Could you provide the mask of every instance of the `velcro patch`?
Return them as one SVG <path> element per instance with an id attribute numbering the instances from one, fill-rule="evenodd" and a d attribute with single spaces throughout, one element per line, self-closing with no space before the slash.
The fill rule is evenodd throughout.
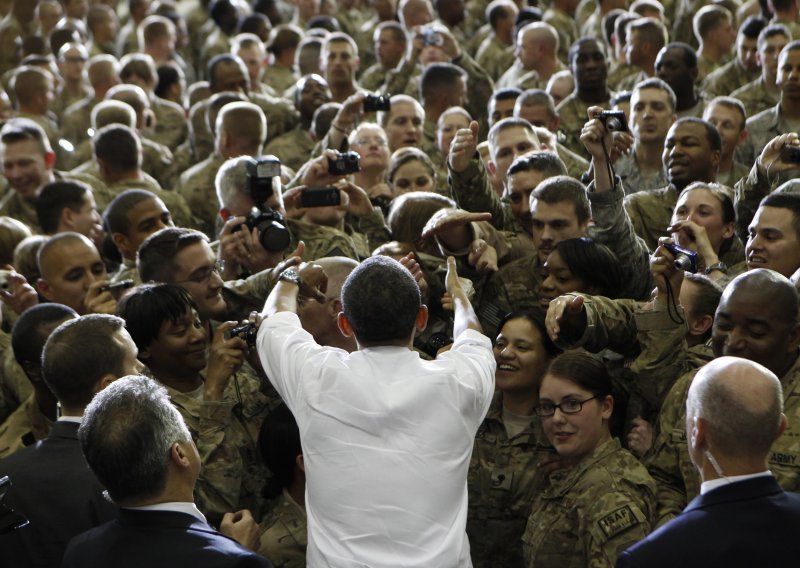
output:
<path id="1" fill-rule="evenodd" d="M 626 505 L 616 510 L 604 517 L 598 520 L 598 525 L 606 536 L 609 539 L 640 523 L 629 506 Z"/>

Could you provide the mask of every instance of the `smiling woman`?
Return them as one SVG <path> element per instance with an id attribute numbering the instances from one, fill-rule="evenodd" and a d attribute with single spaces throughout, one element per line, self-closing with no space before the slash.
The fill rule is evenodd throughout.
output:
<path id="1" fill-rule="evenodd" d="M 553 360 L 543 378 L 539 392 L 539 404 L 536 409 L 547 437 L 569 469 L 562 469 L 550 475 L 550 486 L 536 496 L 522 540 L 526 567 L 558 567 L 613 566 L 620 552 L 646 536 L 650 531 L 655 513 L 655 483 L 642 465 L 611 436 L 609 424 L 615 407 L 610 376 L 602 361 L 585 352 L 571 350 Z"/>
<path id="2" fill-rule="evenodd" d="M 534 495 L 544 489 L 545 479 L 541 463 L 552 461 L 555 456 L 542 431 L 540 419 L 533 413 L 538 400 L 538 387 L 545 370 L 558 351 L 545 331 L 543 313 L 538 311 L 521 311 L 509 314 L 501 323 L 494 350 L 497 367 L 495 376 L 497 391 L 487 415 L 476 436 L 468 477 L 469 507 L 467 527 L 473 564 L 477 568 L 485 566 L 520 566 L 522 562 L 521 540 Z"/>

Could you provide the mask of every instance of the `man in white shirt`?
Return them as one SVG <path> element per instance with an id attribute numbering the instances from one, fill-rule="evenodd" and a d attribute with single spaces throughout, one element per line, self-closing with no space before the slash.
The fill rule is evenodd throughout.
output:
<path id="1" fill-rule="evenodd" d="M 495 364 L 489 339 L 480 333 L 480 324 L 457 278 L 454 259 L 448 258 L 447 290 L 454 303 L 455 320 L 453 348 L 433 361 L 424 361 L 411 349 L 415 333 L 427 325 L 427 312 L 414 277 L 400 263 L 385 257 L 370 257 L 350 274 L 342 287 L 339 326 L 344 335 L 355 337 L 359 349 L 353 353 L 318 345 L 302 327 L 295 313 L 298 302 L 322 300 L 327 280 L 320 266 L 306 263 L 297 270 L 286 270 L 266 301 L 257 347 L 265 370 L 297 420 L 300 430 L 307 478 L 308 566 L 432 567 L 471 567 L 465 527 L 467 510 L 466 479 L 474 436 L 489 407 L 493 391 Z"/>

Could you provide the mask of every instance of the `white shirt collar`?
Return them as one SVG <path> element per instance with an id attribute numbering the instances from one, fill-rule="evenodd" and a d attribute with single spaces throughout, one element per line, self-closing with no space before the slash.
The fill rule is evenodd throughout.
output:
<path id="1" fill-rule="evenodd" d="M 57 421 L 62 422 L 68 422 L 80 424 L 82 423 L 82 416 L 62 416 L 58 417 Z"/>
<path id="2" fill-rule="evenodd" d="M 759 477 L 772 476 L 773 474 L 769 470 L 759 473 L 725 477 L 703 482 L 701 485 L 701 495 L 718 488 L 727 485 L 737 482 Z"/>
<path id="3" fill-rule="evenodd" d="M 147 506 L 135 507 L 124 507 L 127 509 L 137 511 L 164 511 L 185 513 L 191 515 L 205 523 L 207 523 L 205 516 L 197 508 L 193 502 L 167 502 Z"/>

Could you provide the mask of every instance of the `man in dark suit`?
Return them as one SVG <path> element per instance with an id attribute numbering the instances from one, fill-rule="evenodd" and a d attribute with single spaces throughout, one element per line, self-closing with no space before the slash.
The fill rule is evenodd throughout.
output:
<path id="1" fill-rule="evenodd" d="M 694 499 L 680 515 L 620 555 L 616 568 L 641 567 L 679 567 L 683 568 L 717 566 L 737 567 L 793 565 L 800 556 L 798 529 L 800 525 L 800 495 L 783 491 L 767 468 L 770 446 L 786 429 L 787 421 L 782 412 L 783 395 L 780 381 L 772 372 L 757 363 L 733 357 L 720 357 L 704 366 L 694 378 L 688 393 L 686 435 L 690 455 L 702 478 L 701 495 Z"/>
<path id="2" fill-rule="evenodd" d="M 77 433 L 85 407 L 96 393 L 121 376 L 141 370 L 135 344 L 124 327 L 124 320 L 114 316 L 95 314 L 76 318 L 68 308 L 60 310 L 51 304 L 49 308 L 37 307 L 34 316 L 39 312 L 52 313 L 50 324 L 52 332 L 44 345 L 41 373 L 45 382 L 60 403 L 61 415 L 46 438 L 0 461 L 0 476 L 10 475 L 12 485 L 6 497 L 6 504 L 30 520 L 30 524 L 0 538 L 0 566 L 12 568 L 34 566 L 59 566 L 70 538 L 115 517 L 117 508 L 103 496 L 103 488 L 87 466 L 78 442 Z M 68 320 L 55 327 L 55 323 Z"/>
<path id="3" fill-rule="evenodd" d="M 239 542 L 252 548 L 258 545 L 259 529 L 248 510 L 225 514 L 221 527 L 223 534 L 210 527 L 193 502 L 193 492 L 200 470 L 200 455 L 180 414 L 171 403 L 166 389 L 151 379 L 138 375 L 119 380 L 97 395 L 87 408 L 78 435 L 87 462 L 120 510 L 118 519 L 95 528 L 73 539 L 66 552 L 62 566 L 68 568 L 167 566 L 194 566 L 206 568 L 273 567 L 269 561 L 245 548 Z"/>

